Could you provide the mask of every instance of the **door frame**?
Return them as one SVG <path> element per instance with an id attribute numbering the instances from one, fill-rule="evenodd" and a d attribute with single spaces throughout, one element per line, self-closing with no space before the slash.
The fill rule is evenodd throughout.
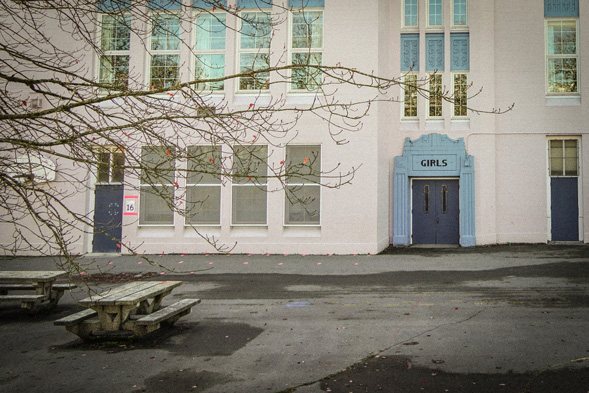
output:
<path id="1" fill-rule="evenodd" d="M 393 231 L 392 242 L 393 246 L 409 246 L 411 242 L 412 228 L 411 207 L 411 179 L 427 177 L 438 178 L 459 178 L 459 207 L 460 245 L 464 247 L 476 246 L 475 221 L 475 188 L 474 157 L 467 154 L 463 137 L 456 140 L 450 138 L 446 135 L 433 133 L 424 135 L 413 141 L 406 137 L 404 144 L 403 155 L 395 157 L 394 161 L 393 188 Z"/>
<path id="2" fill-rule="evenodd" d="M 577 241 L 584 241 L 584 221 L 583 198 L 583 173 L 582 140 L 581 136 L 563 135 L 553 135 L 546 138 L 546 175 L 547 211 L 546 215 L 547 219 L 547 242 L 552 242 L 552 204 L 551 181 L 552 177 L 550 174 L 550 142 L 553 140 L 576 140 L 577 142 L 579 172 L 577 178 L 577 184 L 578 192 L 577 196 L 578 208 L 578 225 L 579 237 Z"/>
<path id="3" fill-rule="evenodd" d="M 425 181 L 432 180 L 430 181 L 447 180 L 457 180 L 460 189 L 460 179 L 457 177 L 411 177 L 410 180 L 410 189 L 413 190 L 414 181 Z M 414 209 L 413 204 L 413 192 L 411 192 L 411 199 L 410 206 L 411 218 L 410 229 L 411 231 L 410 244 L 413 244 L 413 213 Z M 459 239 L 460 237 L 460 194 L 459 197 L 459 218 L 458 216 L 459 222 Z"/>

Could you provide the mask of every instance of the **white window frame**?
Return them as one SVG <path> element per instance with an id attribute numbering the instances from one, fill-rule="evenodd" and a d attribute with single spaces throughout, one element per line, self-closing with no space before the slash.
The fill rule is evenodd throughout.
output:
<path id="1" fill-rule="evenodd" d="M 270 59 L 272 35 L 268 36 L 268 48 L 242 48 L 242 32 L 244 21 L 244 14 L 255 14 L 268 16 L 270 22 L 272 21 L 271 16 L 268 11 L 254 10 L 245 10 L 240 13 L 239 30 L 237 30 L 237 46 L 236 44 L 237 54 L 236 58 L 237 66 L 237 73 L 242 73 L 241 56 L 243 54 L 252 54 L 257 55 L 264 54 L 263 50 L 267 50 L 268 59 Z M 241 78 L 238 78 L 236 85 L 236 93 L 257 93 L 262 92 L 267 93 L 270 89 L 270 73 L 267 77 L 266 87 L 262 89 L 241 89 Z"/>
<path id="2" fill-rule="evenodd" d="M 402 26 L 407 29 L 418 29 L 420 24 L 419 23 L 419 18 L 420 8 L 419 4 L 420 2 L 419 0 L 415 0 L 417 8 L 416 13 L 416 24 L 414 25 L 407 25 L 406 23 L 407 19 L 406 14 L 406 4 L 407 0 L 402 0 L 401 5 L 402 9 L 400 14 L 402 19 L 401 26 Z"/>
<path id="3" fill-rule="evenodd" d="M 470 86 L 469 79 L 469 71 L 457 71 L 452 73 L 452 91 L 453 99 L 456 100 L 456 77 L 459 75 L 466 75 L 466 89 L 465 93 L 466 107 L 464 115 L 456 115 L 456 110 L 457 106 L 455 101 L 453 104 L 452 107 L 452 118 L 457 119 L 466 119 L 469 117 L 468 104 L 469 98 L 468 91 Z"/>
<path id="4" fill-rule="evenodd" d="M 188 151 L 187 169 L 186 176 L 186 191 L 185 212 L 184 217 L 185 221 L 184 225 L 192 227 L 217 227 L 221 226 L 222 212 L 222 184 L 220 172 L 222 169 L 222 151 L 221 146 L 201 145 L 192 145 L 187 147 Z M 197 189 L 200 188 L 218 188 L 219 198 L 216 202 L 218 206 L 218 222 L 214 223 L 210 222 L 206 223 L 190 222 L 190 212 L 186 210 L 190 209 L 189 193 L 190 189 Z M 191 177 L 189 172 L 191 164 L 190 163 L 190 148 L 210 148 L 214 148 L 214 152 L 202 152 L 207 155 L 211 154 L 213 160 L 218 160 L 218 162 L 212 162 L 211 169 L 219 170 L 219 178 L 215 181 L 210 181 L 212 176 L 204 176 L 202 180 L 197 183 L 191 182 Z M 206 161 L 204 165 L 209 165 Z"/>
<path id="5" fill-rule="evenodd" d="M 456 0 L 452 0 L 452 16 L 451 25 L 452 27 L 457 29 L 464 28 L 464 29 L 468 28 L 469 19 L 468 8 L 468 0 L 464 0 L 465 2 L 465 23 L 463 24 L 455 24 L 456 19 L 456 15 L 455 4 Z"/>
<path id="6" fill-rule="evenodd" d="M 172 222 L 144 222 L 144 206 L 145 206 L 143 194 L 143 189 L 147 189 L 155 187 L 165 187 L 172 188 L 170 194 L 173 199 L 175 192 L 174 188 L 175 186 L 174 181 L 170 184 L 157 183 L 149 184 L 142 183 L 142 175 L 140 172 L 139 182 L 140 180 L 139 189 L 140 193 L 139 210 L 139 221 L 138 225 L 142 227 L 173 227 L 175 224 L 175 213 L 173 209 L 171 209 L 172 213 Z M 142 160 L 144 148 L 157 147 L 166 148 L 163 146 L 159 146 L 147 145 L 141 147 L 140 157 L 141 161 L 141 166 L 144 166 L 143 160 Z M 175 182 L 176 174 L 176 160 L 174 159 L 174 164 L 173 166 L 174 170 L 173 179 Z"/>
<path id="7" fill-rule="evenodd" d="M 545 31 L 544 35 L 545 43 L 545 90 L 547 96 L 562 96 L 575 97 L 580 96 L 581 88 L 580 55 L 579 24 L 579 18 L 547 18 L 545 21 Z M 563 22 L 566 21 L 574 21 L 576 26 L 576 55 L 566 54 L 548 54 L 548 34 L 549 30 L 548 26 L 550 22 Z M 549 87 L 550 83 L 549 70 L 549 63 L 551 59 L 569 59 L 574 58 L 576 62 L 576 82 L 577 84 L 575 92 L 551 92 Z"/>
<path id="8" fill-rule="evenodd" d="M 440 10 L 440 24 L 435 24 L 435 25 L 431 23 L 431 2 L 434 0 L 427 0 L 427 26 L 431 28 L 443 28 L 444 24 L 444 0 L 439 0 L 441 9 Z"/>
<path id="9" fill-rule="evenodd" d="M 232 190 L 231 213 L 231 226 L 238 227 L 267 227 L 268 223 L 268 178 L 267 178 L 269 151 L 267 145 L 253 145 L 249 146 L 237 146 L 233 147 L 233 153 L 232 158 L 233 162 L 233 166 L 235 169 L 237 152 L 241 148 L 250 148 L 264 147 L 266 152 L 265 162 L 260 165 L 265 165 L 265 176 L 255 183 L 252 181 L 247 181 L 243 183 L 238 182 L 234 177 L 232 180 Z M 243 223 L 235 222 L 235 189 L 244 187 L 254 187 L 265 193 L 265 222 L 253 223 L 241 222 Z"/>
<path id="10" fill-rule="evenodd" d="M 181 20 L 180 13 L 173 11 L 168 12 L 152 11 L 150 13 L 149 33 L 148 48 L 148 58 L 146 75 L 148 76 L 147 81 L 149 88 L 156 88 L 152 83 L 152 65 L 154 56 L 165 56 L 170 55 L 178 57 L 178 78 L 177 83 L 181 83 L 181 77 L 182 57 L 181 53 L 182 45 L 182 37 L 183 29 L 180 23 L 180 37 L 178 38 L 180 41 L 178 49 L 172 50 L 167 49 L 165 50 L 156 50 L 152 49 L 153 39 L 153 22 L 155 17 L 162 16 L 174 16 L 178 17 L 179 21 Z M 172 89 L 172 86 L 167 87 Z M 160 88 L 166 88 L 164 86 Z"/>
<path id="11" fill-rule="evenodd" d="M 293 65 L 293 56 L 296 54 L 309 54 L 310 57 L 317 53 L 321 54 L 321 63 L 318 65 L 323 65 L 324 41 L 324 8 L 305 8 L 298 10 L 293 10 L 289 16 L 289 51 L 289 63 Z M 307 13 L 316 12 L 321 12 L 321 28 L 322 34 L 320 47 L 315 47 L 293 48 L 293 42 L 294 36 L 293 32 L 294 24 L 295 12 Z M 291 69 L 290 76 L 290 83 L 288 83 L 288 91 L 298 93 L 313 92 L 319 90 L 321 83 L 320 81 L 315 88 L 301 88 L 303 89 L 294 88 L 293 77 L 293 72 Z"/>
<path id="12" fill-rule="evenodd" d="M 194 18 L 194 54 L 192 57 L 192 77 L 196 80 L 197 65 L 199 64 L 198 56 L 214 56 L 223 55 L 224 58 L 223 63 L 223 76 L 226 76 L 227 44 L 227 31 L 226 22 L 224 24 L 224 30 L 225 34 L 224 47 L 223 49 L 199 49 L 197 48 L 199 37 L 198 33 L 199 29 L 198 24 L 198 18 L 202 16 L 214 18 L 218 18 L 220 21 L 227 21 L 227 13 L 215 11 L 210 12 L 197 12 Z M 219 93 L 225 91 L 225 83 L 221 82 L 221 88 L 211 88 L 209 84 L 201 85 L 195 85 L 194 88 L 213 93 Z M 206 69 L 206 65 L 202 67 Z"/>
<path id="13" fill-rule="evenodd" d="M 414 72 L 408 72 L 403 77 L 405 84 L 402 88 L 403 94 L 402 118 L 406 120 L 417 120 L 419 117 L 419 95 L 417 87 L 419 84 L 419 77 L 418 73 Z M 408 89 L 410 88 L 409 83 L 411 83 L 406 80 L 409 78 L 415 78 L 415 90 L 413 94 L 415 98 L 415 106 L 414 104 L 415 111 L 415 115 L 406 115 L 407 103 L 407 99 Z"/>
<path id="14" fill-rule="evenodd" d="M 98 45 L 102 52 L 97 54 L 97 65 L 95 73 L 96 79 L 99 83 L 109 83 L 101 81 L 101 63 L 102 57 L 115 56 L 128 56 L 127 73 L 131 72 L 130 71 L 131 35 L 131 28 L 129 27 L 129 50 L 103 50 L 102 43 L 102 35 L 103 31 L 104 17 L 110 16 L 119 17 L 129 17 L 129 23 L 133 22 L 130 20 L 131 16 L 129 13 L 111 13 L 105 12 L 99 14 L 100 23 L 99 24 L 99 28 L 97 30 L 97 39 Z M 129 75 L 127 75 L 127 81 L 126 85 L 128 88 L 129 79 Z"/>
<path id="15" fill-rule="evenodd" d="M 286 166 L 288 162 L 288 147 L 302 147 L 315 148 L 319 149 L 319 153 L 318 157 L 319 161 L 319 173 L 317 177 L 319 178 L 317 183 L 311 182 L 304 182 L 301 178 L 294 181 L 290 181 L 287 179 L 285 187 L 295 187 L 299 188 L 316 187 L 319 191 L 319 207 L 318 211 L 319 217 L 319 222 L 315 223 L 307 222 L 289 222 L 287 212 L 288 214 L 288 206 L 290 202 L 288 196 L 286 195 L 289 191 L 285 189 L 284 218 L 284 227 L 320 227 L 321 225 L 323 204 L 321 203 L 322 195 L 320 181 L 321 167 L 323 150 L 321 144 L 306 144 L 302 145 L 287 145 L 285 151 L 285 156 L 284 161 Z"/>
<path id="16" fill-rule="evenodd" d="M 125 153 L 119 148 L 115 146 L 102 146 L 95 150 L 97 157 L 97 163 L 96 169 L 95 184 L 101 184 L 118 185 L 123 184 L 125 175 L 124 171 L 125 159 Z M 114 168 L 118 168 L 117 167 L 121 169 L 122 173 L 121 174 L 122 179 L 120 181 L 116 180 L 113 181 L 113 176 Z M 107 165 L 108 175 L 107 173 L 108 181 L 101 181 L 101 167 L 103 168 Z M 102 161 L 102 154 L 108 154 L 108 162 Z M 115 157 L 122 158 L 122 162 L 118 163 Z"/>

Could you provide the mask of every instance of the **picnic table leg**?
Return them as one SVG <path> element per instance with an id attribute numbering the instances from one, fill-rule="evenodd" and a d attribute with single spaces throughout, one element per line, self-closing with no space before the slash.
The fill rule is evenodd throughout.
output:
<path id="1" fill-rule="evenodd" d="M 150 314 L 160 309 L 162 301 L 164 297 L 171 293 L 171 290 L 170 290 L 156 296 L 149 303 L 149 300 L 145 300 L 141 302 L 137 309 L 137 314 L 143 315 L 146 314 Z"/>
<path id="2" fill-rule="evenodd" d="M 105 331 L 112 331 L 112 332 L 120 330 L 123 323 L 128 319 L 131 312 L 134 308 L 129 306 L 104 305 L 93 309 L 98 312 L 99 319 L 101 324 L 101 328 Z"/>

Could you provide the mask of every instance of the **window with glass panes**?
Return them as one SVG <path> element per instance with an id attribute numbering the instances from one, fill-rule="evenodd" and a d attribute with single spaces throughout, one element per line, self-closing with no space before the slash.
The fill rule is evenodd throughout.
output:
<path id="1" fill-rule="evenodd" d="M 548 19 L 546 23 L 546 38 L 547 48 L 546 46 L 547 92 L 550 94 L 569 94 L 578 92 L 578 24 L 577 19 L 553 20 Z"/>
<path id="2" fill-rule="evenodd" d="M 187 225 L 220 225 L 221 188 L 221 148 L 218 146 L 190 146 L 187 150 L 186 201 L 185 221 Z"/>
<path id="3" fill-rule="evenodd" d="M 302 9 L 293 12 L 292 17 L 291 46 L 291 60 L 293 65 L 299 65 L 302 67 L 293 69 L 291 88 L 294 90 L 312 90 L 317 88 L 321 83 L 321 72 L 314 68 L 304 67 L 310 65 L 322 65 L 323 39 L 323 11 L 319 10 L 312 10 Z"/>
<path id="4" fill-rule="evenodd" d="M 172 225 L 174 222 L 173 204 L 175 175 L 175 151 L 169 147 L 163 146 L 144 146 L 141 150 L 140 200 L 140 206 L 139 225 Z"/>
<path id="5" fill-rule="evenodd" d="M 404 108 L 403 117 L 418 117 L 418 110 L 417 103 L 418 99 L 417 82 L 417 75 L 413 74 L 409 74 L 404 76 L 404 83 L 403 87 L 404 91 Z"/>
<path id="6" fill-rule="evenodd" d="M 443 22 L 443 4 L 442 0 L 428 0 L 428 26 L 442 26 Z"/>
<path id="7" fill-rule="evenodd" d="M 226 13 L 199 13 L 196 18 L 195 75 L 195 80 L 199 80 L 204 82 L 196 84 L 198 89 L 211 90 L 222 90 L 224 86 L 224 81 L 204 81 L 206 80 L 223 78 L 225 71 L 226 25 L 225 26 Z"/>
<path id="8" fill-rule="evenodd" d="M 241 12 L 241 25 L 239 51 L 239 71 L 243 73 L 250 71 L 263 70 L 270 67 L 270 57 L 269 52 L 272 28 L 271 15 L 266 12 Z M 250 76 L 240 77 L 239 82 L 239 90 L 267 90 L 269 87 L 269 72 L 262 71 Z"/>
<path id="9" fill-rule="evenodd" d="M 321 156 L 321 145 L 315 145 L 302 146 L 294 145 L 287 145 L 286 150 L 286 170 L 288 174 L 286 180 L 287 186 L 285 192 L 285 225 L 320 225 L 320 188 Z"/>
<path id="10" fill-rule="evenodd" d="M 404 22 L 405 27 L 418 27 L 418 0 L 404 0 L 403 8 Z"/>
<path id="11" fill-rule="evenodd" d="M 453 0 L 453 26 L 467 26 L 467 0 Z"/>
<path id="12" fill-rule="evenodd" d="M 180 18 L 178 14 L 171 14 L 155 13 L 152 17 L 152 22 L 151 41 L 150 87 L 154 89 L 169 88 L 179 83 L 180 54 L 181 40 L 180 36 L 181 32 Z"/>
<path id="13" fill-rule="evenodd" d="M 130 35 L 130 25 L 131 19 L 130 15 L 120 14 L 101 14 L 100 35 L 100 45 L 101 53 L 99 59 L 99 82 L 117 88 L 126 88 L 128 83 L 129 71 Z"/>
<path id="14" fill-rule="evenodd" d="M 121 149 L 114 147 L 105 147 L 99 149 L 96 153 L 98 163 L 97 166 L 97 183 L 107 184 L 118 183 L 122 183 L 124 179 L 124 168 L 125 158 L 124 153 Z"/>
<path id="15" fill-rule="evenodd" d="M 443 113 L 442 108 L 442 96 L 443 92 L 442 87 L 442 74 L 430 74 L 429 85 L 429 117 L 441 117 Z"/>
<path id="16" fill-rule="evenodd" d="M 259 146 L 240 146 L 234 147 L 232 174 L 232 225 L 267 225 L 267 165 L 268 151 L 267 146 Z"/>
<path id="17" fill-rule="evenodd" d="M 469 86 L 468 81 L 468 77 L 466 73 L 457 73 L 453 74 L 454 82 L 454 117 L 463 117 L 467 116 L 468 112 L 468 90 Z"/>
<path id="18" fill-rule="evenodd" d="M 574 177 L 579 176 L 579 144 L 577 139 L 566 139 L 562 140 L 549 140 L 550 172 L 550 176 L 556 177 L 569 176 Z"/>

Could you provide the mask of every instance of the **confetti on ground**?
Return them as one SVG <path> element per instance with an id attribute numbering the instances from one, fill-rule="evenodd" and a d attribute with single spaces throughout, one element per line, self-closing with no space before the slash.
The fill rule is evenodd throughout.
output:
<path id="1" fill-rule="evenodd" d="M 209 265 L 212 265 L 213 263 L 214 262 L 209 262 Z"/>
<path id="2" fill-rule="evenodd" d="M 166 273 L 162 271 L 160 274 L 163 275 Z"/>
<path id="3" fill-rule="evenodd" d="M 359 263 L 355 263 L 356 266 L 360 264 Z"/>
<path id="4" fill-rule="evenodd" d="M 192 271 L 189 273 L 193 274 L 196 272 Z"/>
<path id="5" fill-rule="evenodd" d="M 245 265 L 249 264 L 249 262 L 243 262 L 244 266 Z"/>
<path id="6" fill-rule="evenodd" d="M 283 263 L 281 262 L 279 263 L 277 264 L 279 265 L 283 265 Z"/>
<path id="7" fill-rule="evenodd" d="M 142 264 L 144 262 L 140 261 L 139 260 L 138 264 Z"/>
<path id="8" fill-rule="evenodd" d="M 318 261 L 317 265 L 321 265 L 323 263 L 319 262 Z"/>
<path id="9" fill-rule="evenodd" d="M 184 261 L 180 261 L 177 263 L 181 264 L 185 262 Z"/>
<path id="10" fill-rule="evenodd" d="M 109 261 L 108 264 L 111 265 L 114 263 L 111 261 Z"/>

